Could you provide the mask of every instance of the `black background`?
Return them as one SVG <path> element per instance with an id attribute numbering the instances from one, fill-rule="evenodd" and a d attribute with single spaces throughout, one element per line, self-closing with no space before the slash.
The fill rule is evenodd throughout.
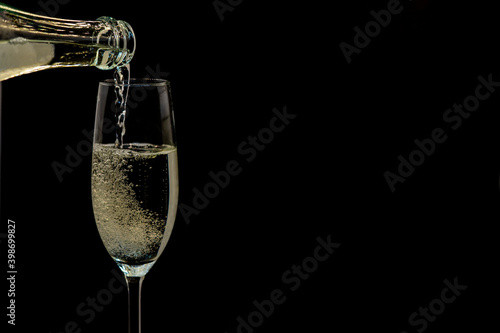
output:
<path id="1" fill-rule="evenodd" d="M 192 205 L 194 187 L 201 190 L 210 180 L 209 173 L 223 170 L 230 160 L 240 161 L 243 170 L 200 214 L 191 216 L 189 226 L 179 213 L 171 239 L 163 255 L 145 279 L 143 291 L 143 331 L 200 332 L 237 332 L 238 316 L 246 318 L 255 308 L 252 302 L 266 300 L 274 289 L 284 290 L 287 299 L 254 332 L 361 332 L 366 331 L 415 332 L 423 326 L 410 326 L 408 317 L 440 296 L 446 278 L 468 288 L 425 328 L 425 332 L 488 331 L 495 327 L 498 310 L 498 246 L 497 235 L 500 161 L 499 92 L 494 93 L 454 131 L 443 119 L 444 112 L 475 92 L 479 75 L 500 83 L 499 43 L 500 21 L 493 4 L 449 3 L 422 0 L 402 1 L 403 9 L 348 64 L 339 46 L 341 42 L 353 43 L 356 25 L 362 29 L 373 19 L 369 11 L 386 9 L 388 1 L 311 2 L 243 1 L 220 19 L 211 1 L 144 1 L 126 4 L 116 1 L 72 0 L 58 9 L 57 18 L 94 19 L 103 14 L 127 21 L 135 28 L 138 48 L 132 64 L 132 77 L 146 77 L 148 67 L 169 73 L 176 115 L 181 189 L 180 202 Z M 2 232 L 6 232 L 7 218 L 16 221 L 17 268 L 16 293 L 16 327 L 7 327 L 14 332 L 64 332 L 65 324 L 74 320 L 83 332 L 126 332 L 126 292 L 116 295 L 89 323 L 75 309 L 107 287 L 115 265 L 100 242 L 93 218 L 90 194 L 90 156 L 59 182 L 51 166 L 54 161 L 64 162 L 67 145 L 74 148 L 86 138 L 81 131 L 92 130 L 98 81 L 111 77 L 111 73 L 91 68 L 47 70 L 3 82 L 2 118 Z M 443 128 L 448 138 L 392 193 L 384 177 L 386 170 L 397 174 L 399 154 L 406 158 L 417 148 L 414 141 L 428 139 L 435 128 Z M 249 164 L 238 151 L 238 145 L 268 126 L 274 110 L 286 107 L 289 113 L 298 116 Z M 292 292 L 281 276 L 294 265 L 313 254 L 317 237 L 328 238 L 342 245 Z M 7 3 L 30 12 L 40 12 L 40 5 L 33 1 L 21 4 Z M 7 272 L 6 244 L 2 238 L 2 271 Z M 4 282 L 1 293 L 5 312 L 8 286 Z"/>

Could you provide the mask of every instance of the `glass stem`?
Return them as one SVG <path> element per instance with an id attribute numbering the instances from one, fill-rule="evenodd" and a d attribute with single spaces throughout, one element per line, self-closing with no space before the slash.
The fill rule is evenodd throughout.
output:
<path id="1" fill-rule="evenodd" d="M 140 277 L 126 277 L 128 293 L 128 303 L 129 333 L 141 333 L 141 295 L 142 283 L 144 279 L 144 276 Z"/>

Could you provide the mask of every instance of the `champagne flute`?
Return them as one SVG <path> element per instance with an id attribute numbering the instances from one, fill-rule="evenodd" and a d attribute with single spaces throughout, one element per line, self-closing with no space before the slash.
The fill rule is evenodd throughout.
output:
<path id="1" fill-rule="evenodd" d="M 92 169 L 92 202 L 97 227 L 105 248 L 125 275 L 128 287 L 129 317 L 129 333 L 141 333 L 141 289 L 143 280 L 164 249 L 172 232 L 178 204 L 178 168 L 174 121 L 169 84 L 166 80 L 146 79 L 133 79 L 126 83 L 116 83 L 112 80 L 100 82 L 98 94 L 94 134 Z M 125 114 L 115 93 L 128 91 L 128 101 Z"/>

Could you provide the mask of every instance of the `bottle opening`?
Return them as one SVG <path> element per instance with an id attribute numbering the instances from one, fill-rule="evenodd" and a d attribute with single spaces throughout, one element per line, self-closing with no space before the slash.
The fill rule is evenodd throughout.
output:
<path id="1" fill-rule="evenodd" d="M 110 17 L 101 17 L 96 20 L 103 23 L 102 27 L 94 38 L 97 45 L 106 46 L 99 50 L 98 56 L 96 60 L 96 67 L 103 69 L 111 69 L 117 67 L 121 67 L 129 63 L 132 59 L 135 53 L 136 46 L 135 35 L 133 29 L 127 22 L 116 20 Z"/>

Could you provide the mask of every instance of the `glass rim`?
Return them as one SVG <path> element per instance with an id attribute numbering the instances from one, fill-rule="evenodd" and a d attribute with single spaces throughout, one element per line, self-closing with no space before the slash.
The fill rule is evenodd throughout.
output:
<path id="1" fill-rule="evenodd" d="M 128 84 L 117 84 L 121 86 L 137 87 L 146 86 L 159 86 L 168 85 L 169 81 L 163 79 L 145 78 L 131 78 Z M 115 79 L 107 79 L 99 82 L 100 85 L 109 86 L 115 86 L 116 84 L 114 80 Z"/>

